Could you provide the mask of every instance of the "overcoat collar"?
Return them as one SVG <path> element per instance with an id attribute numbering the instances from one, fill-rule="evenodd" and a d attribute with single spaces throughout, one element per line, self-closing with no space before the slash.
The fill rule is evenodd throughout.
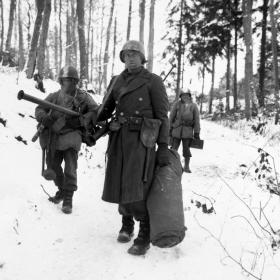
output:
<path id="1" fill-rule="evenodd" d="M 125 86 L 124 87 L 120 86 L 120 94 L 118 99 L 120 99 L 124 96 L 132 92 L 141 87 L 145 84 L 150 80 L 151 76 L 150 72 L 144 68 L 137 74 L 135 74 L 135 77 Z M 121 84 L 125 84 L 128 82 L 124 82 L 128 76 L 129 75 L 126 69 L 120 74 L 122 82 L 121 80 L 120 82 Z"/>

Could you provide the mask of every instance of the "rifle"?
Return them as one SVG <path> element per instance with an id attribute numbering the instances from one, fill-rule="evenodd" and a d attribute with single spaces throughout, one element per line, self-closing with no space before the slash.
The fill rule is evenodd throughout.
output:
<path id="1" fill-rule="evenodd" d="M 75 117 L 79 117 L 82 115 L 77 112 L 52 103 L 48 101 L 37 98 L 33 96 L 26 94 L 23 90 L 19 90 L 17 98 L 20 100 L 24 99 L 28 101 L 42 106 L 43 108 L 50 109 L 49 115 L 51 112 L 51 110 L 55 110 L 70 116 Z M 98 127 L 94 127 L 94 132 L 95 133 L 91 134 L 87 132 L 87 137 L 89 137 L 88 142 L 87 144 L 90 146 L 95 144 L 95 142 L 102 136 L 102 132 L 103 134 L 106 127 L 98 129 Z M 37 130 L 37 131 L 32 138 L 32 142 L 35 142 L 38 138 L 40 134 L 44 129 L 45 128 L 43 124 L 40 124 Z"/>

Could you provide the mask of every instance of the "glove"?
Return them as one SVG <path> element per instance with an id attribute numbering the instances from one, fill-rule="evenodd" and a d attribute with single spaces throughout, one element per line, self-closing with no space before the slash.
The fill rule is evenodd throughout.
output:
<path id="1" fill-rule="evenodd" d="M 200 134 L 198 133 L 194 133 L 194 139 L 200 139 Z"/>
<path id="2" fill-rule="evenodd" d="M 65 126 L 68 128 L 77 129 L 81 127 L 81 121 L 79 117 L 69 117 L 71 118 L 66 118 L 65 122 Z"/>
<path id="3" fill-rule="evenodd" d="M 51 127 L 54 121 L 52 117 L 49 115 L 47 115 L 43 117 L 41 122 L 43 126 L 48 128 Z"/>
<path id="4" fill-rule="evenodd" d="M 157 162 L 160 167 L 162 167 L 168 165 L 170 163 L 169 158 L 169 154 L 168 145 L 163 143 L 162 144 L 158 144 L 157 157 Z"/>

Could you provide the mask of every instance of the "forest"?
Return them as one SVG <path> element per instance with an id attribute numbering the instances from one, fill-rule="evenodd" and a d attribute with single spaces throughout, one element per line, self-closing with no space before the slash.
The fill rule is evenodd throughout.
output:
<path id="1" fill-rule="evenodd" d="M 224 100 L 225 113 L 233 113 L 242 110 L 242 115 L 248 120 L 265 109 L 273 110 L 275 114 L 279 109 L 279 55 L 280 6 L 279 1 L 257 0 L 215 0 L 211 1 L 201 0 L 170 0 L 169 2 L 161 0 L 132 0 L 126 1 L 106 0 L 36 0 L 6 1 L 0 0 L 1 17 L 0 48 L 0 59 L 3 66 L 17 67 L 17 71 L 24 71 L 29 79 L 33 77 L 34 73 L 38 73 L 44 78 L 56 79 L 59 69 L 66 64 L 78 68 L 81 78 L 80 85 L 99 94 L 103 94 L 112 76 L 117 74 L 118 52 L 126 40 L 135 39 L 141 41 L 147 49 L 147 70 L 155 71 L 163 77 L 169 72 L 166 85 L 171 95 L 178 95 L 180 88 L 186 88 L 191 81 L 187 81 L 190 69 L 196 70 L 199 83 L 194 93 L 202 111 L 207 114 L 213 114 L 215 100 Z M 165 28 L 160 40 L 155 40 L 158 27 L 157 23 L 158 19 Z M 215 75 L 220 65 L 225 65 L 225 71 L 218 81 Z M 209 88 L 204 85 L 207 78 L 211 81 Z M 163 11 L 158 6 L 164 6 L 165 15 L 157 15 Z M 155 54 L 156 49 L 161 50 Z"/>

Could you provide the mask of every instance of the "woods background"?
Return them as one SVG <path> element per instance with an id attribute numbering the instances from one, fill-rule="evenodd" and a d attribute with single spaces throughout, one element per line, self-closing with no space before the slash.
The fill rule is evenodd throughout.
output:
<path id="1" fill-rule="evenodd" d="M 59 69 L 67 63 L 79 68 L 81 79 L 81 86 L 92 89 L 99 94 L 103 94 L 112 76 L 120 72 L 119 51 L 124 42 L 129 39 L 137 39 L 144 42 L 148 61 L 147 66 L 149 70 L 165 76 L 173 65 L 175 65 L 166 82 L 169 94 L 178 95 L 180 88 L 194 87 L 193 71 L 197 77 L 194 92 L 201 109 L 211 114 L 213 110 L 213 100 L 225 98 L 225 112 L 238 111 L 243 103 L 247 120 L 261 108 L 266 108 L 273 104 L 277 104 L 275 110 L 279 110 L 279 66 L 280 49 L 278 44 L 280 36 L 280 8 L 279 1 L 269 0 L 211 0 L 172 0 L 168 2 L 161 0 L 95 0 L 0 0 L 0 58 L 3 66 L 17 67 L 18 71 L 25 71 L 28 78 L 32 78 L 36 71 L 44 78 L 56 79 Z M 155 40 L 155 33 L 160 27 L 166 30 L 160 40 Z M 217 80 L 215 74 L 226 65 L 224 74 Z M 205 85 L 207 79 L 212 80 L 208 89 Z M 123 27 L 124 17 L 126 23 Z M 159 18 L 157 13 L 161 13 Z"/>

